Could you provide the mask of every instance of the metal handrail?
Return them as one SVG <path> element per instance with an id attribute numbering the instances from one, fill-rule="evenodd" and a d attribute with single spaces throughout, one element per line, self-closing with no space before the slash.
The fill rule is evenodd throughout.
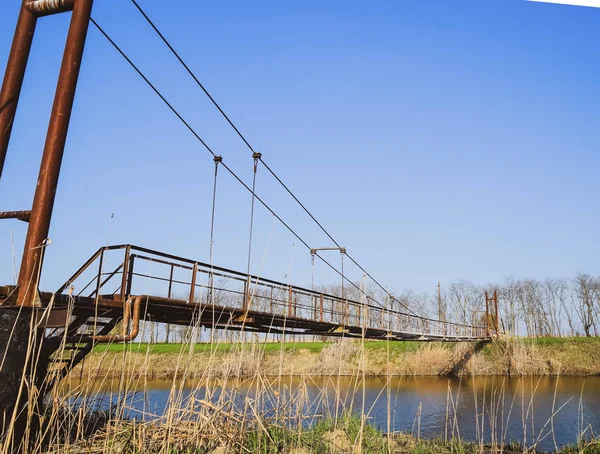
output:
<path id="1" fill-rule="evenodd" d="M 376 327 L 382 329 L 400 328 L 405 332 L 417 335 L 422 334 L 432 334 L 451 337 L 490 337 L 485 326 L 442 321 L 419 316 L 372 304 L 369 296 L 364 303 L 301 287 L 297 287 L 270 279 L 244 273 L 133 245 L 126 244 L 102 247 L 56 292 L 61 293 L 88 269 L 99 258 L 102 263 L 105 252 L 125 249 L 125 256 L 122 263 L 111 273 L 103 273 L 101 263 L 96 278 L 97 286 L 90 296 L 98 296 L 101 288 L 116 275 L 121 276 L 121 299 L 128 298 L 134 277 L 152 279 L 169 283 L 169 297 L 173 283 L 190 286 L 189 303 L 195 300 L 195 288 L 205 289 L 242 296 L 242 308 L 247 309 L 246 303 L 255 300 L 268 301 L 272 312 L 281 310 L 283 315 L 317 321 L 349 326 L 351 321 L 354 326 Z M 171 270 L 169 278 L 135 272 L 136 265 L 140 260 L 169 266 Z M 209 282 L 216 277 L 244 284 L 243 291 L 216 287 L 197 282 L 198 273 L 209 276 Z M 192 271 L 191 281 L 172 278 L 174 268 Z M 271 292 L 269 297 L 258 292 L 251 293 L 248 282 Z M 306 304 L 302 299 L 310 299 L 310 304 Z M 281 294 L 273 299 L 274 291 Z M 279 297 L 287 293 L 287 298 Z"/>

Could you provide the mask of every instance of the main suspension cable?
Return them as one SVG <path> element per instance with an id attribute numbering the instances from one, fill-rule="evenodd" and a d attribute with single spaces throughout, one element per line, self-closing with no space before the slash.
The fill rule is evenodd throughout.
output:
<path id="1" fill-rule="evenodd" d="M 243 135 L 229 118 L 213 97 L 199 80 L 162 33 L 135 0 L 131 0 L 134 5 L 161 39 L 189 74 L 227 121 L 237 134 L 252 152 L 254 152 L 253 148 Z"/>

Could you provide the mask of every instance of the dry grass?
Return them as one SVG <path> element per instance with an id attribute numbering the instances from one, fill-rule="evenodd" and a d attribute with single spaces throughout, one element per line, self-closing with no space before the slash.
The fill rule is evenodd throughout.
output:
<path id="1" fill-rule="evenodd" d="M 466 374 L 487 375 L 596 375 L 600 374 L 600 351 L 596 342 L 582 342 L 577 340 L 556 342 L 540 342 L 533 340 L 508 338 L 490 345 L 479 354 L 474 356 L 467 366 Z"/>
<path id="2" fill-rule="evenodd" d="M 166 354 L 107 350 L 92 355 L 51 393 L 42 407 L 35 406 L 37 390 L 24 379 L 22 388 L 30 394 L 26 435 L 2 446 L 1 453 L 8 453 L 17 445 L 33 440 L 39 441 L 27 447 L 27 452 L 116 453 L 133 453 L 242 452 L 379 452 L 428 452 L 419 450 L 434 446 L 418 442 L 403 445 L 383 436 L 369 425 L 370 407 L 356 408 L 352 397 L 362 390 L 364 397 L 366 376 L 384 373 L 402 375 L 436 375 L 448 373 L 457 363 L 465 362 L 463 373 L 548 373 L 589 370 L 597 365 L 597 354 L 586 360 L 568 346 L 536 345 L 514 340 L 503 341 L 487 347 L 469 358 L 473 345 L 425 344 L 415 351 L 391 352 L 363 342 L 344 340 L 330 344 L 320 352 L 299 348 L 291 353 L 283 348 L 277 350 L 257 342 L 246 343 L 241 335 L 238 343 L 224 354 L 215 350 L 198 353 L 193 342 L 181 345 L 176 353 Z M 158 377 L 172 377 L 166 401 L 159 414 L 155 414 L 136 390 L 147 390 L 149 380 Z M 445 451 L 459 433 L 454 429 L 459 391 L 449 389 L 446 422 L 449 439 L 441 444 Z M 117 378 L 118 386 L 102 402 L 100 390 L 110 377 Z M 316 375 L 329 375 L 327 383 L 309 397 L 308 386 L 314 386 Z M 383 390 L 376 399 L 386 400 L 388 410 L 394 407 L 388 382 L 387 393 Z M 502 413 L 492 424 L 500 427 L 510 415 Z M 414 434 L 420 435 L 420 410 L 415 418 Z M 556 362 L 548 361 L 547 349 L 557 350 Z M 9 426 L 16 414 L 5 415 L 5 427 Z M 138 412 L 135 420 L 128 418 L 128 412 L 135 407 Z M 481 403 L 482 407 L 498 405 L 499 400 Z M 485 452 L 482 435 L 480 446 L 472 452 Z M 492 449 L 502 446 L 504 438 L 498 438 Z M 33 425 L 37 414 L 41 419 L 40 427 Z M 352 376 L 351 385 L 339 377 Z M 232 377 L 239 378 L 233 385 L 228 379 Z M 576 369 L 572 357 L 581 362 Z M 81 381 L 74 379 L 80 375 L 87 378 Z M 462 444 L 459 452 L 467 452 Z M 523 414 L 524 421 L 532 416 Z"/>
<path id="3" fill-rule="evenodd" d="M 474 354 L 462 365 L 463 361 L 473 349 L 473 344 L 456 344 L 425 343 L 415 350 L 393 352 L 388 360 L 385 349 L 366 344 L 364 363 L 365 375 L 370 376 L 427 376 L 446 375 L 458 365 L 458 375 L 600 375 L 600 344 L 593 342 L 566 341 L 546 344 L 524 339 L 504 339 L 489 345 Z M 338 375 L 351 376 L 362 370 L 359 359 L 361 348 L 357 341 L 344 340 L 327 344 L 319 351 L 314 348 L 303 348 L 301 343 L 293 350 L 262 349 L 259 344 L 239 344 L 224 353 L 216 354 L 206 351 L 190 353 L 184 369 L 176 370 L 178 354 L 130 351 L 125 358 L 121 352 L 109 351 L 91 354 L 82 365 L 75 370 L 75 375 L 88 376 L 93 375 L 118 376 L 123 367 L 127 366 L 135 369 L 145 368 L 149 379 L 182 376 L 184 370 L 189 378 L 208 376 L 223 378 L 248 377 L 259 372 L 266 376 Z M 286 361 L 279 361 L 283 354 Z"/>

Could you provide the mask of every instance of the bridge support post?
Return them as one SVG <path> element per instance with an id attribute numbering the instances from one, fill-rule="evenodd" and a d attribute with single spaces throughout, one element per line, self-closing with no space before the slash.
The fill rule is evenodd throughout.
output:
<path id="1" fill-rule="evenodd" d="M 43 329 L 35 329 L 34 325 L 37 321 L 38 309 L 8 307 L 0 309 L 0 423 L 2 442 L 6 452 L 27 452 L 28 445 L 38 440 L 41 432 L 40 419 L 43 412 L 43 400 L 46 393 L 46 382 L 50 353 L 44 340 Z M 27 408 L 30 404 L 34 408 Z"/>
<path id="2" fill-rule="evenodd" d="M 250 277 L 248 274 L 248 276 L 244 282 L 243 295 L 242 308 L 245 312 L 249 310 L 250 296 L 249 294 L 250 290 Z"/>
<path id="3" fill-rule="evenodd" d="M 43 247 L 48 235 L 55 197 L 75 94 L 91 12 L 93 0 L 75 0 L 53 106 L 37 183 L 18 281 L 19 288 L 17 304 L 21 306 L 34 306 L 37 293 L 37 277 L 41 268 Z"/>
<path id="4" fill-rule="evenodd" d="M 13 126 L 24 77 L 37 21 L 37 17 L 25 7 L 26 0 L 24 0 L 20 12 L 7 64 L 2 86 L 0 93 L 0 177 L 1 177 Z"/>
<path id="5" fill-rule="evenodd" d="M 495 333 L 498 334 L 499 332 L 499 320 L 498 301 L 498 294 L 497 290 L 494 290 L 494 294 L 493 299 L 494 297 L 495 311 Z"/>
<path id="6" fill-rule="evenodd" d="M 93 0 L 81 0 L 41 1 L 23 0 L 0 94 L 0 177 L 3 168 L 38 17 L 73 10 L 49 124 L 31 211 L 25 211 L 26 215 L 23 219 L 29 222 L 15 299 L 0 308 L 0 418 L 4 452 L 27 451 L 29 443 L 38 441 L 41 433 L 38 429 L 42 400 L 47 391 L 45 382 L 51 344 L 44 337 L 44 329 L 37 328 L 38 282 L 48 235 L 60 170 L 91 12 Z"/>
<path id="7" fill-rule="evenodd" d="M 0 349 L 3 359 L 0 369 L 0 417 L 3 422 L 2 431 L 2 440 L 8 443 L 12 443 L 6 437 L 18 431 L 10 428 L 16 408 L 20 406 L 17 402 L 26 360 L 29 335 L 29 317 L 27 312 L 23 312 L 13 309 L 0 309 Z"/>
<path id="8" fill-rule="evenodd" d="M 499 318 L 498 297 L 498 293 L 495 289 L 491 297 L 487 291 L 485 292 L 486 306 L 486 331 L 487 336 L 491 336 L 493 330 L 495 334 L 499 334 Z M 490 303 L 493 303 L 494 307 L 490 307 Z M 493 311 L 493 319 L 492 316 L 492 309 Z"/>
<path id="9" fill-rule="evenodd" d="M 490 300 L 488 292 L 486 290 L 485 295 L 485 300 L 486 304 L 485 317 L 486 335 L 489 336 L 490 334 L 490 323 L 489 302 Z"/>
<path id="10" fill-rule="evenodd" d="M 193 304 L 195 300 L 195 292 L 197 276 L 198 263 L 197 262 L 193 264 L 192 273 L 190 288 L 189 301 L 190 304 Z"/>
<path id="11" fill-rule="evenodd" d="M 320 294 L 319 299 L 319 321 L 322 322 L 323 322 L 324 303 L 323 298 L 323 294 Z"/>
<path id="12" fill-rule="evenodd" d="M 131 251 L 131 246 L 127 245 L 125 248 L 122 271 L 120 290 L 120 297 L 121 301 L 125 301 L 127 292 L 128 283 L 131 277 L 128 275 L 129 271 L 129 266 Z"/>

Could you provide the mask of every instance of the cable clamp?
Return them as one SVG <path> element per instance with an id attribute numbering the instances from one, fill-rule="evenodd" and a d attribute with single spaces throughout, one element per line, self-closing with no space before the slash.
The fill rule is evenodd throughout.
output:
<path id="1" fill-rule="evenodd" d="M 221 163 L 223 160 L 222 156 L 214 156 L 214 159 L 213 159 L 216 164 Z"/>
<path id="2" fill-rule="evenodd" d="M 252 155 L 255 160 L 257 160 L 261 159 L 262 155 L 262 153 L 258 152 L 254 152 L 253 155 Z"/>

